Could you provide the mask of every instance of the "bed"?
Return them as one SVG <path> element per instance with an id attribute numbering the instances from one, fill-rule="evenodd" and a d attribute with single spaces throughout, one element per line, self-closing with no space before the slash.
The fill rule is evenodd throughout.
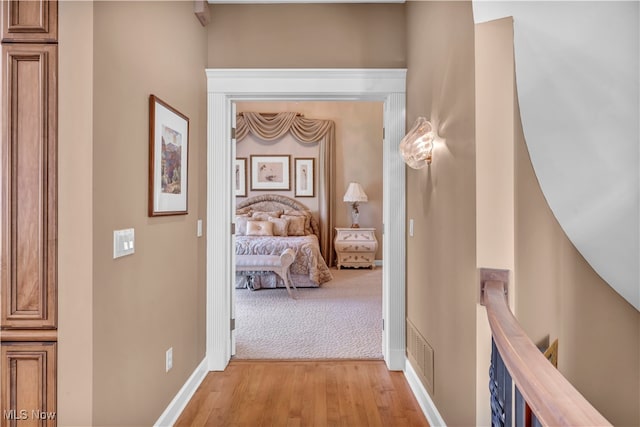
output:
<path id="1" fill-rule="evenodd" d="M 318 287 L 332 279 L 330 270 L 321 253 L 320 246 L 320 229 L 316 218 L 306 206 L 295 199 L 275 194 L 266 194 L 249 198 L 239 203 L 236 208 L 236 226 L 235 249 L 236 255 L 279 255 L 288 248 L 295 250 L 295 257 L 290 269 L 291 281 L 298 287 Z M 249 287 L 253 289 L 266 288 L 285 287 L 284 283 L 278 275 L 270 272 L 255 272 L 237 271 L 236 276 L 236 289 Z"/>

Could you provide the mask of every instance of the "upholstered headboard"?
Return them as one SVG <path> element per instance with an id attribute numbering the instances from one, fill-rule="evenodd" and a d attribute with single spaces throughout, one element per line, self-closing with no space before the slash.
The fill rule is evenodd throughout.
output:
<path id="1" fill-rule="evenodd" d="M 282 195 L 274 194 L 265 194 L 248 198 L 236 204 L 236 210 L 239 214 L 244 211 L 263 212 L 268 211 L 285 210 L 310 211 L 307 206 L 294 199 Z M 311 227 L 314 233 L 320 241 L 320 229 L 317 220 L 313 214 L 311 216 Z"/>

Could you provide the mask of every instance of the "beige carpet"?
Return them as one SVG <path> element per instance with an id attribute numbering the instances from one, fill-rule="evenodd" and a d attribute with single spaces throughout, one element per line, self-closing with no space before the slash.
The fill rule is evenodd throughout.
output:
<path id="1" fill-rule="evenodd" d="M 314 359 L 337 358 L 381 358 L 382 320 L 382 270 L 379 266 L 374 270 L 362 269 L 332 270 L 333 280 L 324 284 L 319 288 L 302 288 L 292 291 L 297 299 L 289 298 L 285 289 L 236 290 L 236 359 Z"/>

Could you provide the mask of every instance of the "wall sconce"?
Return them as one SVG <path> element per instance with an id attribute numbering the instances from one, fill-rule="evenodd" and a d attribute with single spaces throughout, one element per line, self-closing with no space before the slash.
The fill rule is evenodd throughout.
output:
<path id="1" fill-rule="evenodd" d="M 359 203 L 368 201 L 368 198 L 362 187 L 359 183 L 354 182 L 350 182 L 350 183 L 342 201 L 352 203 L 352 223 L 351 228 L 359 228 L 358 218 L 359 216 L 359 212 L 358 207 Z"/>
<path id="2" fill-rule="evenodd" d="M 434 141 L 437 135 L 431 123 L 424 117 L 418 117 L 413 126 L 400 143 L 399 149 L 405 163 L 413 169 L 420 169 L 432 163 L 432 154 L 434 145 Z"/>

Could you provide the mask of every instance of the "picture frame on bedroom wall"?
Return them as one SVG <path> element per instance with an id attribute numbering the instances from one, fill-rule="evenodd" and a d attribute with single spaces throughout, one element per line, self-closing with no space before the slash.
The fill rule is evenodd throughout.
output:
<path id="1" fill-rule="evenodd" d="M 268 191 L 281 190 L 288 191 L 291 189 L 290 182 L 290 155 L 250 155 L 251 173 L 251 191 Z"/>
<path id="2" fill-rule="evenodd" d="M 235 161 L 234 169 L 235 197 L 247 197 L 247 158 L 236 158 Z"/>
<path id="3" fill-rule="evenodd" d="M 315 197 L 315 158 L 295 158 L 294 163 L 295 178 L 294 189 L 294 197 Z"/>
<path id="4" fill-rule="evenodd" d="M 188 213 L 188 205 L 187 201 L 188 191 L 188 157 L 189 135 L 189 118 L 151 93 L 149 100 L 149 173 L 148 216 L 184 215 Z"/>

